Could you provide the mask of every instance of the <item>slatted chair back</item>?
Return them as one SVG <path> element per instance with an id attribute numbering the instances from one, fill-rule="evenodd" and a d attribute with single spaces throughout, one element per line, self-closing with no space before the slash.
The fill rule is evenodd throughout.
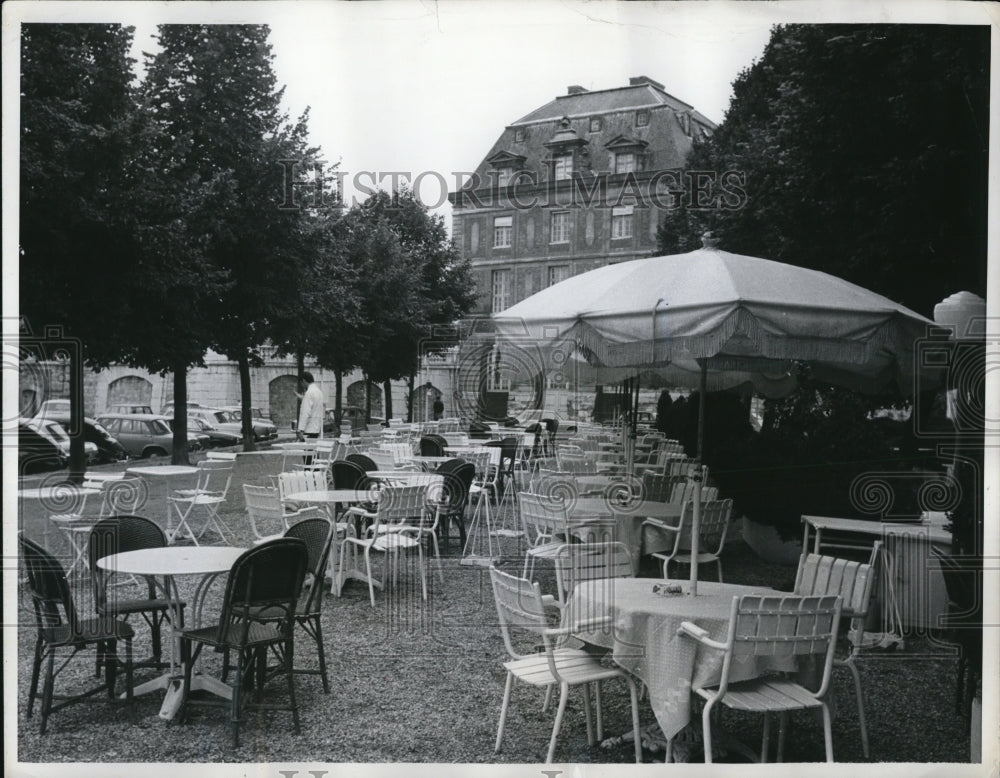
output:
<path id="1" fill-rule="evenodd" d="M 301 615 L 315 615 L 321 612 L 323 593 L 326 588 L 323 584 L 333 542 L 333 524 L 326 518 L 317 517 L 303 520 L 288 528 L 283 537 L 300 539 L 305 543 L 308 555 L 306 572 L 314 578 L 306 596 L 299 601 L 297 612 Z"/>
<path id="2" fill-rule="evenodd" d="M 429 487 L 425 485 L 413 486 L 390 486 L 380 491 L 376 517 L 372 525 L 371 533 L 374 538 L 378 536 L 380 526 L 389 529 L 401 526 L 422 526 L 428 515 L 428 495 Z"/>
<path id="3" fill-rule="evenodd" d="M 394 464 L 396 466 L 409 464 L 409 460 L 413 455 L 413 450 L 410 444 L 406 442 L 398 442 L 394 443 L 383 443 L 382 450 L 387 451 L 392 455 Z"/>
<path id="4" fill-rule="evenodd" d="M 567 597 L 578 583 L 585 581 L 634 577 L 632 557 L 626 544 L 619 542 L 599 542 L 595 543 L 574 543 L 563 545 L 555 559 L 555 565 L 557 580 L 557 589 L 561 601 L 565 602 Z"/>
<path id="5" fill-rule="evenodd" d="M 819 688 L 813 692 L 816 697 L 822 697 L 828 689 L 842 605 L 840 595 L 808 596 L 774 596 L 744 595 L 733 599 L 729 628 L 719 690 L 720 695 L 725 694 L 730 678 L 730 671 L 755 657 L 796 657 L 815 656 L 822 659 L 822 673 Z"/>
<path id="6" fill-rule="evenodd" d="M 134 515 L 117 515 L 99 520 L 91 529 L 88 540 L 88 563 L 92 576 L 95 605 L 98 613 L 104 613 L 107 607 L 107 583 L 113 574 L 98 567 L 97 560 L 113 554 L 152 548 L 165 548 L 169 543 L 162 528 L 154 521 L 145 517 Z M 151 580 L 147 584 L 149 599 L 155 598 L 155 590 Z"/>
<path id="7" fill-rule="evenodd" d="M 534 653 L 531 646 L 526 645 L 526 641 L 537 646 L 538 637 L 542 637 L 547 647 L 549 639 L 545 634 L 547 624 L 539 584 L 502 572 L 491 565 L 490 574 L 501 632 L 508 654 L 514 659 L 522 659 Z"/>
<path id="8" fill-rule="evenodd" d="M 876 541 L 874 545 L 871 560 L 867 563 L 813 553 L 803 554 L 800 558 L 794 589 L 795 593 L 801 595 L 816 595 L 829 594 L 842 596 L 842 616 L 851 619 L 855 626 L 862 626 L 868 611 L 874 586 L 875 572 L 874 562 L 881 546 L 881 541 Z"/>
<path id="9" fill-rule="evenodd" d="M 328 476 L 326 470 L 318 471 L 304 470 L 306 471 L 292 471 L 280 473 L 277 478 L 279 501 L 286 499 L 288 495 L 299 492 L 316 491 L 322 491 L 328 489 Z"/>
<path id="10" fill-rule="evenodd" d="M 732 509 L 732 500 L 702 500 L 699 522 L 699 553 L 718 557 L 722 552 L 728 532 Z M 675 548 L 679 551 L 686 551 L 691 549 L 691 530 L 693 526 L 694 505 L 693 501 L 687 501 L 684 506 L 682 514 L 682 531 L 676 535 Z"/>
<path id="11" fill-rule="evenodd" d="M 280 534 L 287 529 L 287 525 L 279 491 L 275 488 L 250 484 L 243 484 L 243 491 L 246 510 L 251 529 L 257 541 Z M 293 494 L 297 491 L 316 491 L 307 489 L 289 491 Z"/>
<path id="12" fill-rule="evenodd" d="M 677 504 L 683 504 L 692 501 L 698 484 L 686 476 L 681 476 L 681 480 L 676 482 L 672 493 L 669 502 Z M 701 486 L 701 498 L 703 502 L 714 500 L 718 498 L 718 487 Z"/>
<path id="13" fill-rule="evenodd" d="M 649 472 L 645 472 L 642 477 L 643 492 L 645 499 L 657 502 L 671 502 L 674 489 L 679 484 L 684 484 L 688 481 L 686 476 L 672 476 Z"/>
<path id="14" fill-rule="evenodd" d="M 359 465 L 364 471 L 368 472 L 380 469 L 374 460 L 371 457 L 364 454 L 352 453 L 345 457 L 345 461 L 353 462 Z"/>
<path id="15" fill-rule="evenodd" d="M 148 489 L 143 479 L 136 477 L 128 477 L 123 479 L 106 481 L 101 487 L 102 499 L 99 517 L 104 517 L 122 514 L 134 514 L 142 505 L 148 497 Z"/>
<path id="16" fill-rule="evenodd" d="M 225 499 L 231 484 L 234 466 L 234 462 L 229 460 L 221 460 L 205 459 L 198 462 L 196 466 L 200 472 L 198 478 L 198 487 L 199 492 L 218 494 L 221 498 Z"/>
<path id="17" fill-rule="evenodd" d="M 559 535 L 565 538 L 568 534 L 568 515 L 567 504 L 556 497 L 530 493 L 522 493 L 517 496 L 522 523 L 528 538 L 536 546 L 548 542 Z"/>
<path id="18" fill-rule="evenodd" d="M 382 448 L 377 448 L 369 451 L 367 455 L 374 463 L 377 470 L 393 470 L 396 466 L 396 459 L 391 452 Z"/>

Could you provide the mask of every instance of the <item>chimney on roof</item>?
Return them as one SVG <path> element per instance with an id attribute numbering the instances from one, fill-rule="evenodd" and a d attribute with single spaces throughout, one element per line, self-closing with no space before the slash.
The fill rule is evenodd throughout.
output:
<path id="1" fill-rule="evenodd" d="M 646 76 L 636 76 L 629 79 L 630 86 L 651 85 L 661 90 L 665 89 L 664 85 Z"/>
<path id="2" fill-rule="evenodd" d="M 583 94 L 589 91 L 583 87 L 579 85 L 570 85 L 567 89 L 567 95 Z"/>

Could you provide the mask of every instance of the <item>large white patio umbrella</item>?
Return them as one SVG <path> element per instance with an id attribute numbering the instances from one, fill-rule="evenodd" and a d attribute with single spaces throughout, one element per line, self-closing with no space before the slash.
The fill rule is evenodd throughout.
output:
<path id="1" fill-rule="evenodd" d="M 573 277 L 545 289 L 493 317 L 502 339 L 572 342 L 592 366 L 629 371 L 653 369 L 688 386 L 695 375 L 702 393 L 710 384 L 722 388 L 728 379 L 762 387 L 782 387 L 771 395 L 790 391 L 794 362 L 807 362 L 816 378 L 871 394 L 896 386 L 907 396 L 916 389 L 916 347 L 935 322 L 878 294 L 825 273 L 760 258 L 738 255 L 717 249 L 707 234 L 704 248 L 684 254 L 647 258 L 606 266 Z M 692 556 L 696 560 L 700 504 L 696 498 Z M 703 425 L 702 402 L 699 414 L 699 459 Z M 696 563 L 691 564 L 693 589 L 697 578 Z"/>

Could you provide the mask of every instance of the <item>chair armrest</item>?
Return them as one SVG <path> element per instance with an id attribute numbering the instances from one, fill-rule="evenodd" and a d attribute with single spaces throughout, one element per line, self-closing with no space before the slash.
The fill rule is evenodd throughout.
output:
<path id="1" fill-rule="evenodd" d="M 726 644 L 710 639 L 708 631 L 689 621 L 684 621 L 679 627 L 677 631 L 678 636 L 684 634 L 694 638 L 704 645 L 721 650 L 725 650 L 727 648 Z"/>
<path id="2" fill-rule="evenodd" d="M 614 619 L 608 615 L 604 617 L 597 617 L 576 622 L 568 626 L 555 628 L 547 628 L 544 632 L 547 636 L 554 637 L 566 636 L 581 632 L 590 632 L 604 626 L 612 626 Z"/>
<path id="3" fill-rule="evenodd" d="M 346 510 L 343 515 L 361 516 L 366 518 L 375 519 L 377 515 L 376 513 L 368 511 L 358 506 L 354 506 Z"/>
<path id="4" fill-rule="evenodd" d="M 553 608 L 561 611 L 565 606 L 562 602 L 561 604 L 555 596 L 549 594 L 542 594 L 542 602 L 543 608 Z"/>
<path id="5" fill-rule="evenodd" d="M 642 526 L 648 526 L 665 531 L 676 532 L 680 531 L 682 529 L 682 525 L 672 525 L 668 524 L 662 520 L 653 518 L 646 518 L 644 521 Z"/>

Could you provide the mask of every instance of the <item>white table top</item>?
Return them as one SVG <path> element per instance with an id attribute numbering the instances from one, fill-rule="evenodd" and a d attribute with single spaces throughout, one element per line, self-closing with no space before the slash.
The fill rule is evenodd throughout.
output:
<path id="1" fill-rule="evenodd" d="M 333 504 L 363 502 L 370 502 L 378 499 L 378 492 L 374 490 L 344 489 L 337 489 L 333 490 L 314 490 L 291 493 L 284 497 L 284 501 L 298 503 L 325 504 Z"/>
<path id="2" fill-rule="evenodd" d="M 100 490 L 95 488 L 78 486 L 74 484 L 68 483 L 56 486 L 22 489 L 18 490 L 18 497 L 24 499 L 55 500 L 63 500 L 69 497 L 82 497 L 100 494 Z"/>
<path id="3" fill-rule="evenodd" d="M 855 533 L 881 537 L 888 535 L 926 536 L 933 543 L 950 543 L 953 535 L 944 527 L 944 517 L 926 516 L 921 522 L 883 522 L 876 520 L 853 519 L 833 517 L 804 515 L 801 520 L 818 530 L 825 530 Z"/>
<path id="4" fill-rule="evenodd" d="M 271 449 L 278 449 L 284 451 L 312 451 L 316 449 L 319 444 L 318 440 L 310 440 L 308 441 L 299 441 L 275 443 L 271 444 Z M 331 439 L 331 442 L 335 439 Z"/>
<path id="5" fill-rule="evenodd" d="M 226 572 L 231 569 L 232 565 L 247 549 L 234 547 L 202 546 L 168 546 L 162 548 L 144 549 L 120 553 L 101 558 L 97 562 L 97 566 L 103 569 L 127 574 L 171 576 L 180 575 L 203 575 Z"/>
<path id="6" fill-rule="evenodd" d="M 619 504 L 613 499 L 609 500 L 602 496 L 586 496 L 578 498 L 570 508 L 569 513 L 570 517 L 581 516 L 593 516 L 632 515 L 644 518 L 656 518 L 663 519 L 680 517 L 683 507 L 682 503 L 671 503 L 652 501 L 644 501 L 633 504 Z"/>
<path id="7" fill-rule="evenodd" d="M 144 476 L 160 476 L 165 477 L 197 474 L 200 470 L 194 466 L 174 465 L 162 465 L 158 466 L 141 466 L 131 467 L 126 470 L 127 473 Z"/>
<path id="8" fill-rule="evenodd" d="M 112 472 L 101 472 L 87 471 L 84 476 L 84 482 L 104 482 L 121 480 L 127 477 L 127 473 L 124 471 Z"/>

